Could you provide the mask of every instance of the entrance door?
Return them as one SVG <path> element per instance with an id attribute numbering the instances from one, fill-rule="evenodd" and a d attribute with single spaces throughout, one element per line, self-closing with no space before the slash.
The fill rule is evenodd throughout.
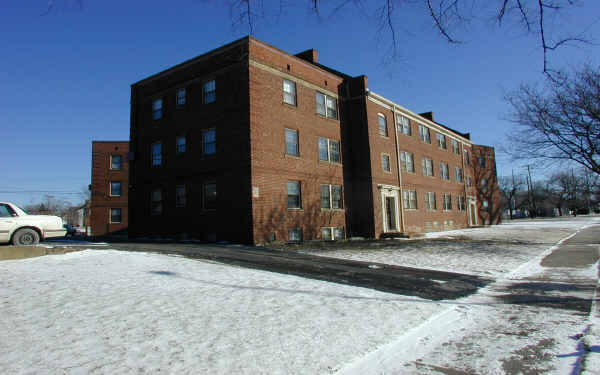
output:
<path id="1" fill-rule="evenodd" d="M 387 232 L 393 232 L 398 231 L 397 224 L 396 226 L 397 221 L 396 208 L 396 201 L 395 197 L 389 196 L 385 196 L 385 206 L 386 226 Z"/>
<path id="2" fill-rule="evenodd" d="M 476 210 L 476 205 L 473 203 L 469 203 L 468 207 L 469 211 L 469 221 L 471 226 L 473 226 L 477 225 Z"/>

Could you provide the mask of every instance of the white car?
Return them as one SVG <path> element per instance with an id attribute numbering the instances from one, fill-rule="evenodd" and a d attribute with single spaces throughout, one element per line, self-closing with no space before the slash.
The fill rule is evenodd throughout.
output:
<path id="1" fill-rule="evenodd" d="M 47 215 L 30 215 L 16 205 L 6 202 L 0 202 L 0 243 L 6 243 L 11 242 L 15 245 L 34 245 L 45 239 L 65 236 L 66 230 L 63 226 L 63 222 L 60 217 Z"/>

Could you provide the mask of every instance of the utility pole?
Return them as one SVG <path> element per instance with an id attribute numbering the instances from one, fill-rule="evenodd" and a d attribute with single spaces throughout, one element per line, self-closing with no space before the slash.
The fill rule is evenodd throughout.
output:
<path id="1" fill-rule="evenodd" d="M 537 215 L 537 208 L 535 202 L 533 191 L 533 184 L 531 176 L 530 166 L 528 163 L 527 167 L 528 173 L 528 178 L 527 182 L 528 186 L 528 194 L 530 210 L 530 217 L 533 218 Z M 533 208 L 533 214 L 531 211 Z"/>

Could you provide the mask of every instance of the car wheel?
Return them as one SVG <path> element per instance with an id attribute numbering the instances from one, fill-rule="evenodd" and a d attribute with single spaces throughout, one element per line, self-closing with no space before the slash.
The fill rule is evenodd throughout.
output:
<path id="1" fill-rule="evenodd" d="M 13 236 L 13 240 L 12 241 L 13 245 L 20 246 L 33 245 L 38 244 L 40 240 L 40 236 L 35 230 L 28 228 L 19 229 Z"/>

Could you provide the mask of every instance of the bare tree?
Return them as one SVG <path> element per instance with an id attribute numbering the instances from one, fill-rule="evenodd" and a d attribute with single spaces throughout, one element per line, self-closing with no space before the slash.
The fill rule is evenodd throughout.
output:
<path id="1" fill-rule="evenodd" d="M 376 32 L 381 35 L 385 35 L 389 42 L 392 58 L 398 57 L 401 40 L 399 33 L 408 19 L 419 13 L 429 17 L 432 27 L 448 42 L 454 44 L 463 43 L 458 32 L 476 19 L 491 20 L 501 27 L 512 28 L 516 25 L 529 35 L 535 35 L 542 51 L 542 60 L 543 72 L 549 74 L 553 71 L 549 67 L 549 53 L 561 47 L 574 44 L 589 43 L 592 39 L 585 35 L 585 30 L 578 34 L 566 34 L 556 29 L 557 19 L 568 10 L 583 4 L 587 0 L 494 0 L 488 1 L 466 0 L 377 0 L 373 1 L 361 0 L 306 0 L 293 2 L 286 0 L 273 1 L 255 0 L 227 0 L 232 24 L 237 27 L 244 26 L 248 28 L 249 33 L 253 34 L 258 24 L 268 19 L 278 19 L 286 9 L 299 6 L 305 7 L 308 12 L 320 18 L 334 17 L 347 8 L 357 9 L 364 18 L 370 18 L 376 21 Z M 46 13 L 50 12 L 58 3 L 75 4 L 82 9 L 84 0 L 48 0 Z M 208 5 L 221 4 L 223 0 L 204 0 Z"/>
<path id="2" fill-rule="evenodd" d="M 511 108 L 508 119 L 517 125 L 516 130 L 509 135 L 510 152 L 515 160 L 536 160 L 542 162 L 573 162 L 593 173 L 600 174 L 600 71 L 587 65 L 571 74 L 563 72 L 553 78 L 547 77 L 545 87 L 541 89 L 524 84 L 516 91 L 505 97 Z"/>
<path id="3" fill-rule="evenodd" d="M 511 176 L 503 176 L 498 179 L 498 183 L 501 195 L 504 202 L 504 206 L 508 208 L 510 213 L 509 213 L 511 221 L 513 218 L 513 210 L 517 208 L 520 205 L 517 201 L 519 193 L 523 191 L 524 181 L 523 176 L 515 176 L 514 174 Z"/>

